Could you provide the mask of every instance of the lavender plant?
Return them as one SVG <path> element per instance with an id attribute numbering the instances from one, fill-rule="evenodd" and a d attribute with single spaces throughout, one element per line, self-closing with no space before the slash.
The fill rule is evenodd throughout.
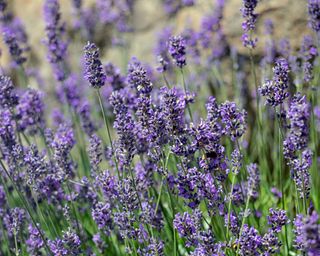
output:
<path id="1" fill-rule="evenodd" d="M 130 57 L 130 50 L 122 52 L 123 60 L 113 60 L 107 52 L 120 45 L 122 50 L 130 45 L 130 36 L 139 29 L 132 18 L 138 6 L 134 0 L 109 1 L 96 1 L 90 8 L 82 1 L 72 1 L 73 25 L 63 22 L 66 18 L 58 0 L 45 0 L 43 4 L 45 29 L 43 36 L 48 58 L 35 60 L 33 53 L 37 46 L 29 45 L 28 36 L 22 22 L 11 13 L 9 1 L 0 0 L 0 22 L 4 45 L 2 50 L 10 56 L 10 61 L 1 63 L 0 76 L 0 255 L 142 255 L 146 256 L 179 255 L 201 256 L 278 255 L 320 255 L 320 207 L 318 161 L 319 112 L 317 86 L 320 73 L 317 40 L 319 29 L 319 1 L 305 1 L 305 10 L 309 17 L 309 27 L 316 33 L 305 36 L 299 49 L 291 48 L 289 38 L 278 43 L 284 47 L 278 49 L 274 35 L 277 29 L 269 19 L 265 23 L 267 37 L 264 55 L 258 56 L 256 50 L 258 35 L 258 1 L 244 0 L 240 11 L 244 20 L 242 41 L 249 54 L 238 52 L 229 42 L 223 26 L 224 10 L 229 1 L 215 0 L 216 8 L 208 8 L 198 28 L 186 23 L 180 31 L 175 26 L 175 18 L 186 7 L 197 8 L 197 0 L 160 1 L 170 24 L 158 34 L 153 52 L 156 65 L 145 63 L 142 57 Z M 47 66 L 51 72 L 37 72 Z M 111 34 L 101 39 L 106 31 Z M 119 62 L 127 67 L 118 68 Z M 264 81 L 258 89 L 258 81 Z"/>

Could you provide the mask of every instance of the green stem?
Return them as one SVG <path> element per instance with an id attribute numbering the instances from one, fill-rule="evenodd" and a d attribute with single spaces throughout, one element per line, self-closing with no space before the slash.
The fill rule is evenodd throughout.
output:
<path id="1" fill-rule="evenodd" d="M 99 102 L 103 117 L 106 128 L 110 146 L 112 151 L 113 156 L 116 167 L 117 174 L 119 179 L 121 180 L 122 178 L 119 171 L 118 164 L 118 163 L 113 146 L 112 141 L 111 135 L 107 118 L 105 112 L 101 97 L 101 95 L 99 89 L 96 90 L 96 91 Z"/>
<path id="2" fill-rule="evenodd" d="M 14 235 L 15 250 L 15 255 L 18 256 L 19 256 L 18 244 L 17 243 L 16 232 L 15 229 L 13 233 Z"/>
<path id="3" fill-rule="evenodd" d="M 250 195 L 248 191 L 248 196 L 246 202 L 244 213 L 244 215 L 242 221 L 240 230 L 239 235 L 239 239 L 240 241 L 241 237 L 243 229 L 247 215 L 248 207 L 249 209 Z M 236 255 L 239 255 L 239 251 L 240 247 L 238 244 L 237 248 Z"/>
<path id="4" fill-rule="evenodd" d="M 282 105 L 280 105 L 280 112 L 278 117 L 277 117 L 279 133 L 278 131 L 278 143 L 279 163 L 279 181 L 282 195 L 281 199 L 282 203 L 282 209 L 285 210 L 286 210 L 285 203 L 285 193 L 283 183 L 283 172 L 282 168 L 283 160 L 283 152 L 282 148 L 283 140 L 283 133 L 281 127 L 281 117 Z M 287 229 L 287 225 L 285 225 L 285 231 L 286 249 L 286 254 L 290 253 L 289 252 L 288 233 Z"/>
<path id="5" fill-rule="evenodd" d="M 183 70 L 184 69 L 180 68 L 181 73 L 183 82 L 183 86 L 185 95 L 187 95 L 187 90 L 186 83 Z M 189 102 L 188 104 L 187 102 L 187 107 L 189 115 L 190 116 L 191 122 L 193 122 L 193 118 L 192 113 L 190 106 Z"/>

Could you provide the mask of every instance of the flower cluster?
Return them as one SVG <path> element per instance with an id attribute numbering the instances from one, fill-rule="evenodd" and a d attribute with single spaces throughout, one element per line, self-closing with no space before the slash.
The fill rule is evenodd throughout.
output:
<path id="1" fill-rule="evenodd" d="M 258 15 L 254 12 L 258 2 L 257 0 L 243 0 L 243 6 L 241 9 L 242 15 L 245 20 L 242 24 L 242 28 L 244 32 L 242 36 L 242 41 L 244 46 L 250 49 L 256 48 L 257 38 L 252 38 L 252 33 L 254 32 L 257 19 Z"/>
<path id="2" fill-rule="evenodd" d="M 150 256 L 183 255 L 197 256 L 320 255 L 319 193 L 320 189 L 317 160 L 319 151 L 320 98 L 315 87 L 319 77 L 318 49 L 312 36 L 304 36 L 300 50 L 287 37 L 277 42 L 278 27 L 269 20 L 265 20 L 265 51 L 261 57 L 254 50 L 257 40 L 254 35 L 257 25 L 257 0 L 242 0 L 243 42 L 250 52 L 237 51 L 229 37 L 224 22 L 228 1 L 216 0 L 213 8 L 208 4 L 198 22 L 174 25 L 175 17 L 186 17 L 178 13 L 185 7 L 198 5 L 196 0 L 169 0 L 157 1 L 165 8 L 166 27 L 158 34 L 153 59 L 157 59 L 158 66 L 145 62 L 137 50 L 136 35 L 153 27 L 153 23 L 140 21 L 135 15 L 141 15 L 141 4 L 135 0 L 97 0 L 88 5 L 83 0 L 71 0 L 71 24 L 62 22 L 66 7 L 60 9 L 59 0 L 44 0 L 45 42 L 48 60 L 44 61 L 34 53 L 36 48 L 29 44 L 24 24 L 10 10 L 11 2 L 0 0 L 0 25 L 9 61 L 4 56 L 0 71 L 0 255 L 75 255 L 135 255 Z M 309 0 L 307 5 L 311 27 L 318 35 L 318 1 Z M 259 100 L 250 78 L 266 82 L 258 89 L 271 109 L 264 106 L 254 107 L 252 96 Z M 131 57 L 133 49 L 139 58 Z M 56 78 L 50 80 L 51 72 Z"/>

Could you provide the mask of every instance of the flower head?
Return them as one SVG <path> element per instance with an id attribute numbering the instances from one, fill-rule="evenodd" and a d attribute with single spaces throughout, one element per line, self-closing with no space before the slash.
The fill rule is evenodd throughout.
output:
<path id="1" fill-rule="evenodd" d="M 186 64 L 186 43 L 182 36 L 173 36 L 169 38 L 168 45 L 168 51 L 172 58 L 173 58 L 174 62 L 179 68 L 183 68 Z"/>
<path id="2" fill-rule="evenodd" d="M 105 84 L 106 76 L 103 69 L 102 64 L 99 57 L 99 50 L 95 44 L 93 43 L 88 42 L 84 48 L 85 69 L 85 77 L 86 79 L 90 84 L 93 88 L 100 88 Z"/>

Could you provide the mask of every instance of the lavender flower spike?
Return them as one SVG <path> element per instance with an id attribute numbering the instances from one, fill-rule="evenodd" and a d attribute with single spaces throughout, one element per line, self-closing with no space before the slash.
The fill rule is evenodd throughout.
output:
<path id="1" fill-rule="evenodd" d="M 14 33 L 10 27 L 6 27 L 3 32 L 3 36 L 4 42 L 8 47 L 9 48 L 9 52 L 15 64 L 18 66 L 22 65 L 26 60 L 26 59 L 23 55 L 22 57 L 23 51 L 19 44 L 15 34 Z"/>
<path id="2" fill-rule="evenodd" d="M 182 67 L 186 65 L 186 43 L 184 39 L 180 36 L 173 36 L 169 38 L 168 45 L 168 51 L 172 57 L 175 63 L 179 68 L 184 68 Z"/>
<path id="3" fill-rule="evenodd" d="M 310 0 L 308 1 L 308 5 L 309 23 L 311 28 L 317 33 L 319 33 L 320 29 L 320 1 L 318 0 Z"/>
<path id="4" fill-rule="evenodd" d="M 252 39 L 251 35 L 252 33 L 255 29 L 255 24 L 257 20 L 258 15 L 254 13 L 254 9 L 256 8 L 258 1 L 256 0 L 243 0 L 243 6 L 241 10 L 242 14 L 242 15 L 245 20 L 242 24 L 242 28 L 244 32 L 243 36 L 242 37 L 242 41 L 244 46 L 250 49 L 254 49 L 256 47 L 257 39 L 257 38 Z"/>
<path id="5" fill-rule="evenodd" d="M 99 50 L 95 44 L 93 43 L 88 42 L 86 46 L 84 48 L 85 68 L 85 77 L 86 79 L 90 84 L 93 88 L 100 88 L 105 84 L 106 76 L 103 69 L 102 64 L 99 58 Z"/>
<path id="6" fill-rule="evenodd" d="M 61 16 L 59 2 L 56 0 L 46 0 L 44 6 L 44 12 L 46 27 L 45 26 L 46 33 L 46 37 L 45 43 L 48 49 L 48 54 L 47 56 L 49 61 L 52 65 L 55 77 L 59 81 L 63 81 L 66 77 L 66 64 L 65 59 L 67 52 L 67 48 L 68 44 L 62 40 L 62 36 L 65 30 L 64 24 L 60 22 Z"/>

